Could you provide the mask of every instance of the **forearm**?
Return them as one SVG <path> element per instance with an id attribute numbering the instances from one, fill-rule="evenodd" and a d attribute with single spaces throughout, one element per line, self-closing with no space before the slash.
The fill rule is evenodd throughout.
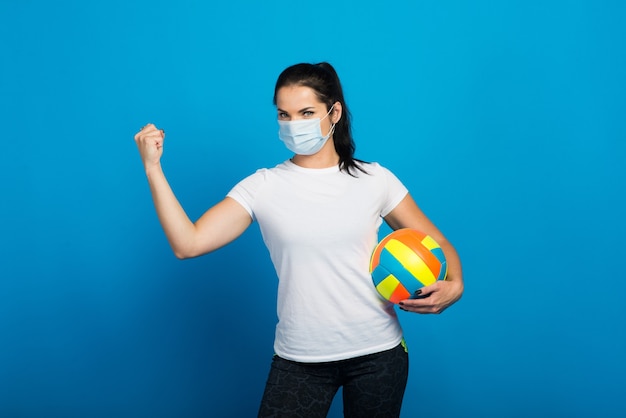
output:
<path id="1" fill-rule="evenodd" d="M 189 218 L 176 197 L 167 180 L 159 163 L 146 171 L 146 173 L 158 218 L 175 255 L 179 258 L 188 258 L 193 252 L 193 245 L 196 228 Z"/>
<path id="2" fill-rule="evenodd" d="M 445 239 L 440 245 L 445 255 L 448 268 L 448 276 L 446 280 L 463 282 L 462 274 L 462 270 L 460 258 L 457 252 L 453 246 Z"/>
<path id="3" fill-rule="evenodd" d="M 445 256 L 448 269 L 446 280 L 447 282 L 451 282 L 455 284 L 456 294 L 453 300 L 455 301 L 459 299 L 462 295 L 464 288 L 462 269 L 460 258 L 455 248 L 445 239 L 440 244 Z"/>

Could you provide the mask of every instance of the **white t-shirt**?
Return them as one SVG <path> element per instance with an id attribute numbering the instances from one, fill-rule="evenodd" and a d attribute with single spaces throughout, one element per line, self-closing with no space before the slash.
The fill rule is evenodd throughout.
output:
<path id="1" fill-rule="evenodd" d="M 373 353 L 393 348 L 401 341 L 402 331 L 393 305 L 383 300 L 377 293 L 368 270 L 370 257 L 378 239 L 378 230 L 384 217 L 407 195 L 407 189 L 391 172 L 376 163 L 361 165 L 369 174 L 353 171 L 356 178 L 335 167 L 320 169 L 309 169 L 301 167 L 288 160 L 271 169 L 261 169 L 236 185 L 228 194 L 245 208 L 259 226 L 279 279 L 277 312 L 278 316 L 274 347 L 275 353 L 286 359 L 303 362 L 322 362 L 340 360 Z"/>

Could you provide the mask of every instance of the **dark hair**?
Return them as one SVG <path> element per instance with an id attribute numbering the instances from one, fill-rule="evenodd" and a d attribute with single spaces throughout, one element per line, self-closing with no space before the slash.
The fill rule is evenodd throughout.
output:
<path id="1" fill-rule="evenodd" d="M 330 111 L 332 105 L 337 102 L 341 103 L 343 111 L 342 117 L 336 124 L 333 136 L 335 149 L 339 156 L 339 168 L 352 176 L 351 170 L 355 169 L 367 173 L 357 162 L 362 163 L 364 162 L 354 158 L 355 146 L 351 130 L 351 116 L 343 94 L 343 90 L 338 76 L 334 68 L 329 63 L 323 62 L 316 64 L 301 63 L 286 68 L 279 76 L 275 86 L 273 102 L 276 106 L 276 97 L 280 88 L 294 85 L 305 86 L 314 90 L 319 100 L 326 105 L 327 110 Z"/>

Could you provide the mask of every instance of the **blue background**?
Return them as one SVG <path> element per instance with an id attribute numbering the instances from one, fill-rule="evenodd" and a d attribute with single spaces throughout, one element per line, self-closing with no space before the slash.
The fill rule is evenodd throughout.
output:
<path id="1" fill-rule="evenodd" d="M 358 158 L 386 164 L 406 184 L 420 205 L 456 246 L 464 262 L 466 291 L 462 300 L 440 316 L 418 316 L 399 312 L 413 357 L 402 417 L 505 417 L 626 417 L 626 279 L 623 266 L 626 202 L 626 3 L 619 1 L 403 1 L 369 5 L 363 2 L 147 1 L 56 2 L 5 0 L 0 1 L 0 417 L 254 417 L 272 356 L 276 279 L 256 225 L 225 249 L 197 259 L 180 261 L 173 257 L 156 218 L 133 136 L 144 123 L 153 122 L 167 131 L 163 164 L 171 184 L 191 218 L 195 219 L 256 168 L 273 166 L 290 156 L 278 140 L 272 97 L 275 78 L 288 64 L 329 60 L 339 72 L 353 116 Z M 341 401 L 336 401 L 329 416 L 340 417 Z"/>

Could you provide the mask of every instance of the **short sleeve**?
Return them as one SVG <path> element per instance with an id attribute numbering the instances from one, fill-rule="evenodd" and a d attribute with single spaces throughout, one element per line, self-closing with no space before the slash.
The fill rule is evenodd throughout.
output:
<path id="1" fill-rule="evenodd" d="M 255 219 L 254 210 L 255 202 L 258 195 L 265 183 L 267 171 L 267 169 L 260 169 L 253 174 L 243 179 L 228 192 L 227 196 L 235 200 L 246 210 L 253 220 Z"/>
<path id="2" fill-rule="evenodd" d="M 386 188 L 385 199 L 382 204 L 381 209 L 381 216 L 384 217 L 388 215 L 405 197 L 408 193 L 408 189 L 404 185 L 392 172 L 384 167 L 379 166 L 381 174 L 384 178 L 385 188 Z"/>

